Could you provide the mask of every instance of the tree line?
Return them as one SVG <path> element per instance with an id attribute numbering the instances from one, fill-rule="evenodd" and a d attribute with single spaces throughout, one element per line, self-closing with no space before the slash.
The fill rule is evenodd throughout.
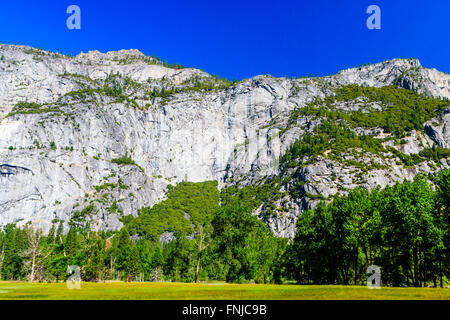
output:
<path id="1" fill-rule="evenodd" d="M 423 175 L 419 175 L 412 181 L 405 180 L 392 186 L 388 186 L 382 190 L 375 189 L 370 192 L 362 188 L 354 189 L 346 197 L 336 197 L 331 204 L 320 203 L 314 210 L 306 211 L 299 217 L 295 239 L 287 249 L 284 256 L 284 264 L 288 269 L 286 274 L 300 283 L 339 284 L 361 284 L 367 279 L 366 270 L 369 265 L 376 265 L 381 268 L 383 284 L 394 286 L 423 286 L 431 283 L 435 286 L 442 286 L 448 282 L 450 262 L 450 221 L 449 217 L 450 189 L 450 172 L 446 169 L 435 178 L 436 186 L 435 190 Z"/>
<path id="2" fill-rule="evenodd" d="M 87 216 L 96 209 L 92 206 L 73 215 L 65 233 L 63 223 L 54 224 L 46 235 L 28 225 L 21 228 L 9 224 L 0 231 L 0 275 L 2 280 L 59 281 L 68 279 L 67 269 L 70 264 L 80 266 L 82 279 L 86 281 L 120 280 L 137 281 L 167 281 L 194 282 L 210 280 L 233 282 L 321 284 L 365 284 L 367 277 L 366 270 L 369 265 L 380 266 L 383 285 L 404 286 L 447 285 L 450 274 L 450 208 L 450 170 L 445 170 L 432 177 L 418 176 L 413 180 L 370 191 L 360 188 L 354 189 L 345 196 L 336 196 L 332 202 L 321 202 L 312 210 L 303 212 L 298 218 L 296 237 L 291 241 L 274 237 L 266 225 L 255 216 L 243 193 L 232 196 L 225 193 L 219 194 L 216 183 L 184 183 L 172 189 L 166 202 L 162 202 L 155 210 L 143 210 L 138 218 L 124 220 L 124 227 L 115 232 L 92 231 Z M 176 226 L 177 233 L 172 241 L 160 241 L 151 228 L 154 214 L 161 223 L 157 226 Z M 188 213 L 194 223 L 184 226 L 181 222 L 181 212 Z M 166 212 L 178 219 L 162 225 Z"/>

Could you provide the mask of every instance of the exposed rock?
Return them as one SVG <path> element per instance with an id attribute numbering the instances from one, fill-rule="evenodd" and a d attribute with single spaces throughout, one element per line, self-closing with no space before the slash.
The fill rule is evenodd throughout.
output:
<path id="1" fill-rule="evenodd" d="M 438 145 L 443 148 L 450 148 L 450 108 L 446 108 L 442 113 L 437 119 L 433 119 L 425 124 L 425 130 L 428 136 Z"/>
<path id="2" fill-rule="evenodd" d="M 332 89 L 340 85 L 357 84 L 379 87 L 394 84 L 432 96 L 450 98 L 450 76 L 433 69 L 423 68 L 417 60 L 394 60 L 343 71 L 334 76 L 303 80 L 258 76 L 224 88 L 207 91 L 183 90 L 190 81 L 215 81 L 209 74 L 195 69 L 171 69 L 150 60 L 137 50 L 125 50 L 103 54 L 97 51 L 70 57 L 21 46 L 0 45 L 0 134 L 0 225 L 16 222 L 20 225 L 28 221 L 47 230 L 54 219 L 68 221 L 73 210 L 79 210 L 92 201 L 101 209 L 94 218 L 96 228 L 116 230 L 122 226 L 120 219 L 123 215 L 137 214 L 139 208 L 155 204 L 163 199 L 168 184 L 175 184 L 184 180 L 196 182 L 218 180 L 220 188 L 232 184 L 246 185 L 279 173 L 278 159 L 300 134 L 312 131 L 319 121 L 306 117 L 299 118 L 296 124 L 284 132 L 291 110 L 332 93 Z M 295 179 L 306 182 L 301 191 L 327 198 L 360 185 L 369 188 L 388 185 L 405 178 L 411 178 L 418 172 L 434 171 L 425 163 L 412 171 L 392 162 L 390 170 L 374 170 L 361 181 L 357 181 L 351 167 L 323 158 L 304 168 Z M 448 109 L 442 115 L 424 125 L 428 138 L 414 132 L 402 148 L 405 154 L 418 153 L 426 141 L 450 148 L 450 115 Z M 277 236 L 293 237 L 298 214 L 316 205 L 317 199 L 286 199 L 286 211 L 276 216 L 263 218 Z M 124 94 L 135 103 L 95 91 L 83 100 L 67 93 L 106 84 L 116 78 L 123 83 L 131 83 Z M 59 113 L 47 112 L 7 116 L 19 101 L 35 102 L 58 108 Z M 179 92 L 167 98 L 149 96 L 150 91 L 161 88 L 180 88 Z M 137 165 L 121 165 L 111 161 L 127 154 Z M 161 234 L 160 242 L 171 241 L 173 234 Z M 348 108 L 357 109 L 363 105 L 356 104 Z M 448 167 L 448 161 L 443 160 L 443 167 Z"/>
<path id="3" fill-rule="evenodd" d="M 160 235 L 160 243 L 162 244 L 170 242 L 176 239 L 176 238 L 173 233 L 174 232 L 164 232 L 164 233 Z"/>

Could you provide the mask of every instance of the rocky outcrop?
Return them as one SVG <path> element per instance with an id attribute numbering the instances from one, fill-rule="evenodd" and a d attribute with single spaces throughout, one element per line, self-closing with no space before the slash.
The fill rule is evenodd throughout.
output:
<path id="1" fill-rule="evenodd" d="M 436 144 L 442 148 L 450 148 L 450 108 L 446 108 L 438 118 L 428 121 L 425 125 L 425 130 L 427 134 Z"/>

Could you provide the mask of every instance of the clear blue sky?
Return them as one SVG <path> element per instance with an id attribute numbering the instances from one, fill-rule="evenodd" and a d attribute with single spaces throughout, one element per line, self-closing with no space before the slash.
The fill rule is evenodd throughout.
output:
<path id="1" fill-rule="evenodd" d="M 164 0 L 158 1 L 146 0 L 110 1 L 98 0 L 16 0 L 0 2 L 0 43 L 13 44 L 24 44 L 73 55 L 95 49 L 104 52 L 112 50 L 135 48 L 148 55 L 154 54 L 171 63 L 176 62 L 230 78 L 245 78 L 260 74 L 271 74 L 277 76 L 325 75 L 334 73 L 341 69 L 398 57 L 405 58 L 418 57 L 424 66 L 431 67 L 450 73 L 450 0 L 317 0 L 303 1 L 265 0 L 251 1 L 239 0 L 206 1 L 188 0 L 182 1 Z M 82 13 L 82 30 L 71 31 L 66 28 L 66 8 L 72 4 L 80 5 Z M 367 7 L 373 4 L 380 6 L 382 13 L 382 30 L 370 30 L 366 29 Z"/>

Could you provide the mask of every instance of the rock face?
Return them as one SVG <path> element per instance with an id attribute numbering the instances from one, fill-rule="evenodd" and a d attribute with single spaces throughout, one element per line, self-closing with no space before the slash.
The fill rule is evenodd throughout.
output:
<path id="1" fill-rule="evenodd" d="M 395 60 L 343 71 L 334 76 L 304 80 L 259 76 L 230 85 L 199 70 L 169 68 L 135 50 L 125 50 L 103 54 L 97 51 L 71 57 L 22 46 L 0 45 L 0 226 L 16 222 L 20 225 L 29 221 L 47 231 L 54 219 L 68 221 L 73 210 L 81 210 L 93 201 L 99 209 L 93 218 L 96 228 L 117 229 L 122 225 L 119 219 L 122 215 L 136 215 L 141 207 L 153 205 L 163 199 L 168 184 L 175 184 L 184 180 L 195 182 L 218 180 L 220 188 L 231 184 L 246 185 L 279 173 L 278 159 L 300 134 L 312 130 L 318 121 L 306 117 L 300 118 L 296 126 L 282 130 L 293 110 L 317 98 L 325 98 L 336 87 L 352 84 L 380 87 L 393 84 L 433 97 L 450 98 L 450 75 L 423 68 L 417 60 Z M 349 189 L 359 185 L 369 188 L 412 177 L 419 172 L 433 172 L 427 163 L 407 169 L 392 163 L 391 171 L 381 170 L 370 172 L 364 181 L 352 182 L 352 168 L 324 158 L 302 169 L 298 178 L 305 192 L 327 197 L 338 192 L 338 185 L 343 184 Z M 419 152 L 423 143 L 449 148 L 449 109 L 425 124 L 426 135 L 413 133 L 403 147 L 406 154 Z M 276 236 L 293 237 L 297 215 L 314 205 L 315 201 L 303 197 L 284 201 L 285 213 L 265 219 Z M 208 83 L 208 90 L 199 89 L 199 83 Z M 449 166 L 449 160 L 441 160 L 443 168 Z M 116 160 L 125 157 L 133 162 Z M 29 103 L 20 108 L 20 102 Z"/>
<path id="2" fill-rule="evenodd" d="M 450 108 L 446 108 L 436 121 L 430 121 L 425 124 L 425 130 L 428 136 L 438 145 L 443 148 L 450 148 Z"/>

